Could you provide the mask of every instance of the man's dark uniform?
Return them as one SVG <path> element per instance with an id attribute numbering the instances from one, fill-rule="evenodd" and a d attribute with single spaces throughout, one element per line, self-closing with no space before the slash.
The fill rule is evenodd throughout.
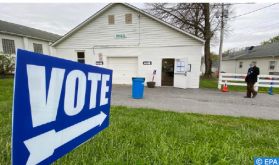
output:
<path id="1" fill-rule="evenodd" d="M 247 76 L 246 76 L 245 80 L 247 84 L 247 93 L 246 97 L 251 98 L 251 95 L 252 93 L 254 98 L 257 94 L 257 93 L 254 89 L 254 85 L 257 81 L 257 76 L 258 76 L 260 72 L 258 67 L 254 66 L 252 68 L 251 66 L 248 70 Z"/>

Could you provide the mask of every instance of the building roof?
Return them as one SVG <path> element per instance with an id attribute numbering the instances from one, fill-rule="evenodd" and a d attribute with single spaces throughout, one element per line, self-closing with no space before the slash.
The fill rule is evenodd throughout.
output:
<path id="1" fill-rule="evenodd" d="M 264 45 L 254 46 L 248 47 L 239 51 L 233 52 L 228 53 L 228 54 L 223 55 L 223 60 L 234 60 L 251 59 L 257 58 L 274 57 L 279 56 L 279 42 L 275 43 L 273 43 Z"/>
<path id="2" fill-rule="evenodd" d="M 143 10 L 140 9 L 134 6 L 127 3 L 120 3 L 121 4 L 142 14 L 148 17 L 165 25 L 188 36 L 202 43 L 206 42 L 202 39 L 189 33 L 182 30 L 160 19 L 159 19 Z M 54 43 L 53 42 L 52 46 L 55 46 L 73 34 L 86 25 L 94 19 L 113 6 L 119 3 L 110 3 L 93 15 L 77 26 L 67 33 L 62 37 Z"/>
<path id="3" fill-rule="evenodd" d="M 22 36 L 46 41 L 53 42 L 59 39 L 62 36 L 55 34 L 51 33 L 33 28 L 32 28 L 25 26 L 17 24 L 4 21 L 0 20 L 0 33 L 13 35 Z"/>

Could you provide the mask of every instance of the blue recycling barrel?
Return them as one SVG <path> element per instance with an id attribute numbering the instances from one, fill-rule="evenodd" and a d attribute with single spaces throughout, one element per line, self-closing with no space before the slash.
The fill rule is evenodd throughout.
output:
<path id="1" fill-rule="evenodd" d="M 145 78 L 143 77 L 133 77 L 132 80 L 132 98 L 137 99 L 141 99 L 143 98 L 144 90 L 144 84 Z"/>

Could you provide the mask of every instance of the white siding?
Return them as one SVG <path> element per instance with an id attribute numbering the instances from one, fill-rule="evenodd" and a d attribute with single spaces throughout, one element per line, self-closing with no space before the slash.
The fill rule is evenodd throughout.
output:
<path id="1" fill-rule="evenodd" d="M 43 54 L 45 54 L 49 55 L 50 53 L 50 49 L 49 42 L 32 39 L 29 39 L 28 50 L 30 51 L 34 51 L 33 44 L 33 43 L 42 44 L 43 48 Z"/>
<path id="2" fill-rule="evenodd" d="M 103 67 L 107 67 L 107 58 L 112 57 L 138 57 L 138 76 L 145 77 L 147 82 L 152 80 L 152 74 L 154 69 L 158 70 L 157 71 L 157 75 L 155 77 L 156 84 L 161 87 L 161 66 L 163 58 L 182 58 L 187 57 L 189 62 L 192 66 L 192 71 L 187 74 L 187 83 L 189 88 L 198 88 L 199 86 L 200 65 L 201 61 L 201 54 L 202 46 L 186 46 L 184 47 L 174 47 L 152 48 L 110 48 L 94 49 L 95 55 L 93 53 L 93 49 L 56 49 L 57 56 L 63 58 L 74 61 L 77 61 L 77 57 L 76 52 L 79 50 L 85 50 L 85 59 L 86 57 L 85 63 L 95 65 L 95 62 L 99 60 L 98 58 L 98 54 L 102 53 L 103 57 L 104 65 Z M 143 61 L 152 61 L 152 65 L 143 65 Z"/>
<path id="3" fill-rule="evenodd" d="M 221 72 L 236 73 L 236 69 L 237 65 L 236 67 L 236 62 L 234 61 L 222 61 L 221 66 Z"/>
<path id="4" fill-rule="evenodd" d="M 14 40 L 16 50 L 19 48 L 23 49 L 24 47 L 23 38 L 21 37 L 11 35 L 1 34 L 0 32 L 0 52 L 4 52 L 3 51 L 2 39 L 7 39 Z"/>
<path id="5" fill-rule="evenodd" d="M 279 57 L 274 57 L 276 58 L 269 57 L 271 58 L 257 58 L 253 59 L 237 60 L 223 61 L 222 64 L 223 71 L 230 73 L 239 73 L 243 74 L 247 73 L 248 68 L 252 61 L 256 61 L 257 65 L 260 69 L 260 74 L 268 74 L 271 72 L 279 72 Z M 276 66 L 274 70 L 270 70 L 269 67 L 269 62 L 272 61 L 276 61 Z M 241 62 L 243 63 L 243 67 L 241 68 L 239 68 L 239 63 Z"/>
<path id="6" fill-rule="evenodd" d="M 8 34 L 4 34 L 0 33 L 0 52 L 4 51 L 3 50 L 2 41 L 2 39 L 9 39 L 14 40 L 15 44 L 16 51 L 18 49 L 24 49 L 30 51 L 34 51 L 33 47 L 33 43 L 38 43 L 43 45 L 43 54 L 51 54 L 50 51 L 50 49 L 53 49 L 49 46 L 49 42 L 35 39 L 24 37 L 13 35 Z"/>
<path id="7" fill-rule="evenodd" d="M 84 51 L 85 55 L 85 63 L 88 64 L 95 65 L 95 62 L 98 61 L 97 57 L 97 53 L 94 54 L 93 51 L 93 49 L 77 49 L 71 48 L 73 49 L 55 49 L 55 56 L 66 59 L 73 61 L 77 61 L 77 52 L 80 51 Z"/>
<path id="8" fill-rule="evenodd" d="M 138 13 L 131 9 L 124 6 L 124 5 L 119 4 L 114 6 L 92 21 L 75 33 L 61 43 L 56 46 L 57 49 L 62 48 L 91 48 L 96 45 L 113 45 L 138 46 L 139 42 L 141 47 L 150 46 L 166 46 L 189 45 L 200 45 L 201 43 L 190 37 L 160 23 L 155 21 L 147 16 L 141 15 L 138 18 Z M 125 14 L 132 13 L 132 24 L 125 24 Z M 108 15 L 115 15 L 115 25 L 108 25 Z M 116 34 L 125 34 L 127 38 L 125 39 L 116 39 L 114 38 Z"/>
<path id="9" fill-rule="evenodd" d="M 156 86 L 161 86 L 161 76 L 162 58 L 188 58 L 188 62 L 192 65 L 192 71 L 183 78 L 186 83 L 188 88 L 199 88 L 199 80 L 201 60 L 203 49 L 203 44 L 200 42 L 186 35 L 143 15 L 139 17 L 137 12 L 121 4 L 117 4 L 89 23 L 55 46 L 57 56 L 70 60 L 77 61 L 77 51 L 85 51 L 85 63 L 88 64 L 95 65 L 96 61 L 99 61 L 99 54 L 102 54 L 104 63 L 103 67 L 108 67 L 108 63 L 107 59 L 113 57 L 119 57 L 123 58 L 132 57 L 137 57 L 138 61 L 137 68 L 138 69 L 137 76 L 145 77 L 147 81 L 151 81 L 153 70 L 157 70 L 157 74 L 155 77 Z M 125 14 L 132 13 L 132 24 L 125 24 Z M 115 15 L 115 25 L 108 25 L 108 15 L 113 15 Z M 125 39 L 116 39 L 113 37 L 117 34 L 125 34 L 127 38 Z M 143 61 L 152 61 L 152 65 L 143 65 Z M 127 67 L 127 71 L 133 68 Z"/>
<path id="10" fill-rule="evenodd" d="M 113 70 L 113 80 L 114 84 L 131 84 L 132 78 L 138 75 L 138 61 L 137 57 L 108 57 L 107 60 L 107 66 L 108 68 Z"/>

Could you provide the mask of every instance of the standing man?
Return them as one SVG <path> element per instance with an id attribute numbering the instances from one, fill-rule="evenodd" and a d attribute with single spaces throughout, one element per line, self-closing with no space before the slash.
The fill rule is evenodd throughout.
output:
<path id="1" fill-rule="evenodd" d="M 253 94 L 252 98 L 255 98 L 257 94 L 257 91 L 254 90 L 254 85 L 257 81 L 257 76 L 259 75 L 260 71 L 258 67 L 257 67 L 255 63 L 251 63 L 250 65 L 250 69 L 249 67 L 247 75 L 245 79 L 245 80 L 247 84 L 247 96 L 246 94 L 245 98 L 251 98 L 251 94 Z"/>

